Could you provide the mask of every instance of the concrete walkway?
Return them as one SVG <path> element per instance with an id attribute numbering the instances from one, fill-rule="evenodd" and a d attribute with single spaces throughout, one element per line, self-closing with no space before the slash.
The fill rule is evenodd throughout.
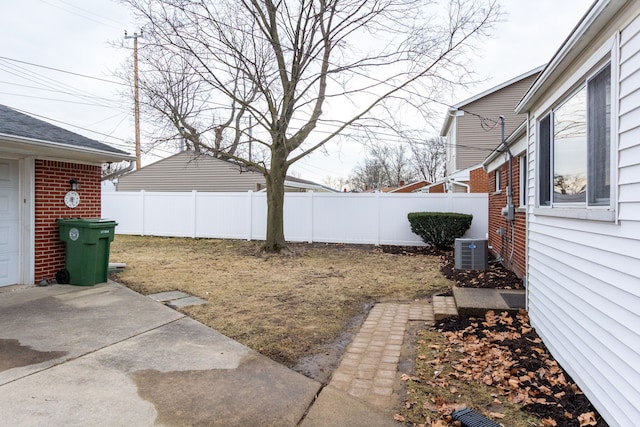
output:
<path id="1" fill-rule="evenodd" d="M 399 425 L 393 420 L 393 407 L 399 403 L 395 397 L 400 385 L 398 366 L 409 320 L 432 322 L 435 315 L 430 303 L 384 303 L 375 306 L 347 350 L 339 367 L 326 387 L 271 360 L 168 307 L 161 302 L 138 294 L 115 282 L 88 287 L 58 285 L 43 287 L 23 286 L 0 288 L 0 411 L 4 425 L 20 426 L 43 425 L 126 425 L 291 426 L 314 427 L 318 426 L 383 427 Z"/>
<path id="2" fill-rule="evenodd" d="M 44 288 L 24 287 L 0 288 L 0 424 L 14 426 L 53 425 L 77 426 L 152 425 L 178 426 L 189 425 L 225 426 L 297 426 L 313 402 L 322 385 L 269 359 L 164 305 L 115 283 L 107 283 L 88 288 L 59 285 Z"/>

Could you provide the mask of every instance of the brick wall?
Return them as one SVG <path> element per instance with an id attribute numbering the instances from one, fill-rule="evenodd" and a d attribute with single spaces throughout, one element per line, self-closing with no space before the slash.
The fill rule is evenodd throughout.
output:
<path id="1" fill-rule="evenodd" d="M 520 195 L 519 164 L 518 158 L 513 158 L 513 200 L 516 208 L 515 219 L 512 223 L 506 220 L 501 211 L 506 205 L 506 190 L 508 183 L 508 164 L 503 165 L 502 168 L 488 174 L 487 189 L 489 193 L 489 244 L 492 248 L 492 252 L 503 259 L 503 264 L 521 278 L 526 274 L 526 212 L 518 212 Z M 501 173 L 501 188 L 499 192 L 495 191 L 497 173 Z M 497 233 L 501 227 L 504 231 L 504 237 Z"/>
<path id="2" fill-rule="evenodd" d="M 469 183 L 471 193 L 486 193 L 488 190 L 488 173 L 484 171 L 485 170 L 481 167 L 470 171 L 470 179 Z"/>
<path id="3" fill-rule="evenodd" d="M 44 278 L 52 279 L 56 272 L 64 267 L 65 259 L 65 244 L 59 240 L 57 225 L 55 221 L 58 218 L 99 218 L 101 214 L 101 170 L 100 166 L 78 164 L 46 160 L 36 160 L 35 169 L 35 282 L 37 283 Z M 80 196 L 80 204 L 73 209 L 67 207 L 64 203 L 64 196 L 70 189 L 69 179 L 79 180 L 80 188 L 78 192 Z"/>

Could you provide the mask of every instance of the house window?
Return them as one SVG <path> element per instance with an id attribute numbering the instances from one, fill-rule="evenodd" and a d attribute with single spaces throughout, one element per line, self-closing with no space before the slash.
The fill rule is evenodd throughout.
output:
<path id="1" fill-rule="evenodd" d="M 500 192 L 501 190 L 501 176 L 502 168 L 500 168 L 495 171 L 495 192 Z"/>
<path id="2" fill-rule="evenodd" d="M 528 174 L 527 170 L 528 166 L 527 161 L 527 156 L 526 154 L 519 157 L 519 206 L 524 207 L 527 203 L 526 199 L 527 193 L 527 174 Z"/>
<path id="3" fill-rule="evenodd" d="M 609 206 L 610 202 L 611 92 L 611 72 L 609 64 L 587 81 L 539 122 L 539 206 Z"/>

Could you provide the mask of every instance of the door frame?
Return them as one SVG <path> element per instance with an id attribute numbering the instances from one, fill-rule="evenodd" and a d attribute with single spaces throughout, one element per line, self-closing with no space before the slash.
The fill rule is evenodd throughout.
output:
<path id="1" fill-rule="evenodd" d="M 20 233 L 19 256 L 20 263 L 19 270 L 19 284 L 35 284 L 34 272 L 35 268 L 35 249 L 34 245 L 35 239 L 35 157 L 23 157 L 18 159 L 19 178 L 20 210 Z"/>
<path id="2" fill-rule="evenodd" d="M 18 271 L 17 284 L 34 284 L 35 252 L 34 241 L 35 243 L 35 186 L 34 182 L 35 172 L 35 157 L 29 157 L 19 156 L 7 153 L 1 153 L 0 158 L 3 159 L 17 161 L 18 173 L 18 213 L 19 217 L 18 222 Z"/>

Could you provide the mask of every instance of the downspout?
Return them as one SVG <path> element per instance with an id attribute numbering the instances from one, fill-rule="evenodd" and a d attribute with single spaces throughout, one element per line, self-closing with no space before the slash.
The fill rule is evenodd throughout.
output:
<path id="1" fill-rule="evenodd" d="M 505 121 L 504 116 L 500 116 L 501 128 L 501 141 L 505 149 L 508 156 L 508 176 L 507 199 L 507 205 L 503 211 L 507 225 L 511 229 L 510 244 L 511 246 L 508 260 L 509 264 L 513 264 L 513 258 L 515 247 L 515 227 L 514 223 L 515 219 L 515 210 L 513 202 L 513 155 L 509 147 L 505 138 Z"/>
<path id="2" fill-rule="evenodd" d="M 465 183 L 453 180 L 452 180 L 448 182 L 451 182 L 453 186 L 454 185 L 458 185 L 462 186 L 466 188 L 466 193 L 471 193 L 470 185 Z"/>
<path id="3" fill-rule="evenodd" d="M 129 161 L 129 166 L 123 169 L 114 172 L 101 178 L 101 181 L 104 181 L 112 179 L 124 174 L 125 173 L 130 171 L 134 169 L 135 165 L 135 161 Z"/>

